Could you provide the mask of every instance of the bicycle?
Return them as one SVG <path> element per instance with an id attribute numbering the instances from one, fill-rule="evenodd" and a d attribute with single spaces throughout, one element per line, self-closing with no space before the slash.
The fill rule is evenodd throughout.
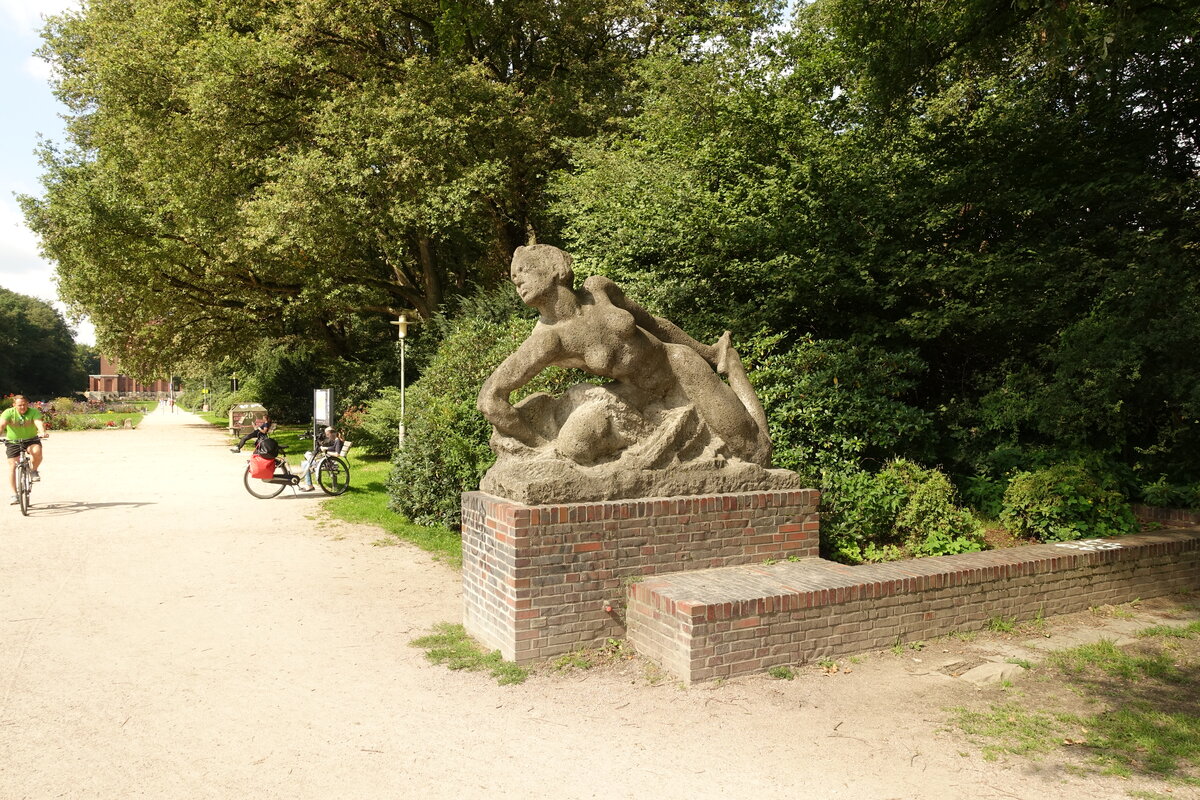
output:
<path id="1" fill-rule="evenodd" d="M 339 455 L 328 452 L 328 448 L 320 447 L 318 453 L 314 454 L 308 468 L 316 477 L 316 482 L 327 495 L 336 496 L 343 494 L 348 490 L 350 481 L 350 469 L 347 461 Z"/>
<path id="2" fill-rule="evenodd" d="M 22 515 L 27 516 L 30 505 L 30 498 L 32 486 L 32 461 L 26 448 L 22 446 L 15 468 L 15 485 L 18 502 Z M 0 444 L 6 444 L 8 439 L 0 439 Z"/>
<path id="3" fill-rule="evenodd" d="M 287 486 L 298 486 L 303 475 L 291 472 L 285 455 L 281 453 L 275 460 L 275 470 L 271 478 L 264 479 L 254 478 L 251 474 L 251 467 L 248 463 L 244 476 L 244 486 L 251 495 L 260 499 L 270 499 L 276 497 Z M 315 471 L 318 484 L 327 495 L 339 496 L 349 489 L 350 466 L 340 457 L 322 451 L 307 468 Z"/>

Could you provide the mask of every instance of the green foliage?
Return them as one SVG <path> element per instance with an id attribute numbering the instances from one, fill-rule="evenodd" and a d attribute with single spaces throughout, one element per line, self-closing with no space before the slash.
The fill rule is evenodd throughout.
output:
<path id="1" fill-rule="evenodd" d="M 773 459 L 775 466 L 817 476 L 821 471 L 861 467 L 866 459 L 878 460 L 918 450 L 929 433 L 930 415 L 906 402 L 925 367 L 914 353 L 890 353 L 880 348 L 833 340 L 817 341 L 808 336 L 786 348 L 778 335 L 739 345 L 755 367 L 750 375 L 767 414 L 773 440 Z"/>
<path id="2" fill-rule="evenodd" d="M 343 414 L 337 425 L 344 438 L 371 455 L 392 458 L 398 446 L 398 433 L 401 416 L 400 389 L 396 387 L 385 387 L 366 403 L 348 408 Z"/>
<path id="3" fill-rule="evenodd" d="M 948 478 L 938 470 L 924 468 L 910 461 L 895 459 L 876 474 L 863 471 L 827 472 L 823 479 L 822 553 L 825 557 L 849 563 L 892 560 L 900 558 L 954 554 L 982 550 L 982 529 L 970 513 L 957 506 L 955 491 Z"/>
<path id="4" fill-rule="evenodd" d="M 527 336 L 533 325 L 510 283 L 498 290 L 479 293 L 466 301 L 460 314 L 452 320 L 439 319 L 432 324 L 443 337 L 419 380 L 409 389 L 405 446 L 395 455 L 395 469 L 388 484 L 392 507 L 415 522 L 453 526 L 459 525 L 461 492 L 477 489 L 480 479 L 495 459 L 487 443 L 492 429 L 476 408 L 477 394 L 484 380 Z M 587 376 L 577 371 L 552 368 L 543 372 L 521 391 L 520 397 L 538 391 L 560 392 Z"/>
<path id="5" fill-rule="evenodd" d="M 532 235 L 553 236 L 555 226 L 545 213 L 546 176 L 567 164 L 565 143 L 593 135 L 637 104 L 630 82 L 630 66 L 658 48 L 694 54 L 772 21 L 773 0 L 663 0 L 470 3 L 415 0 L 94 0 L 47 22 L 41 55 L 52 65 L 57 96 L 68 106 L 68 143 L 43 148 L 45 197 L 22 197 L 26 218 L 59 268 L 60 290 L 71 307 L 89 313 L 102 348 L 132 369 L 232 355 L 263 340 L 299 334 L 344 357 L 375 345 L 388 320 L 403 310 L 429 320 L 447 297 L 475 282 L 492 283 L 504 274 L 511 251 Z"/>
<path id="6" fill-rule="evenodd" d="M 504 661 L 498 651 L 486 652 L 469 637 L 462 625 L 446 623 L 435 624 L 434 633 L 413 640 L 410 645 L 426 650 L 426 658 L 433 663 L 446 665 L 450 670 L 488 671 L 499 685 L 520 684 L 529 676 L 527 670 L 511 662 Z"/>
<path id="7" fill-rule="evenodd" d="M 252 377 L 247 380 L 247 388 L 255 394 L 255 399 L 266 407 L 276 422 L 302 423 L 311 421 L 313 390 L 323 385 L 322 376 L 312 347 L 299 342 L 287 347 L 267 346 L 261 347 L 252 360 Z"/>
<path id="8" fill-rule="evenodd" d="M 1002 511 L 1004 493 L 1007 488 L 1007 481 L 994 478 L 987 475 L 974 475 L 972 476 L 962 476 L 957 482 L 960 494 L 965 504 L 970 508 L 974 509 L 987 519 L 998 519 Z"/>
<path id="9" fill-rule="evenodd" d="M 460 524 L 460 496 L 462 492 L 477 488 L 481 477 L 495 459 L 487 444 L 490 427 L 475 408 L 473 400 L 455 402 L 441 396 L 431 394 L 416 386 L 410 396 L 419 413 L 414 413 L 407 427 L 405 446 L 398 452 L 387 486 L 392 508 L 417 523 L 455 527 Z"/>
<path id="10" fill-rule="evenodd" d="M 1175 507 L 1184 504 L 1184 489 L 1168 482 L 1165 475 L 1161 475 L 1155 481 L 1144 484 L 1141 488 L 1141 496 L 1143 501 L 1149 505 L 1163 507 Z"/>
<path id="11" fill-rule="evenodd" d="M 1195 209 L 1200 143 L 1190 132 L 1199 111 L 1200 49 L 1193 6 L 1116 3 L 919 5 L 899 0 L 820 0 L 799 6 L 795 25 L 768 49 L 720 53 L 698 61 L 662 59 L 643 65 L 647 92 L 639 115 L 617 125 L 612 136 L 576 148 L 577 172 L 559 177 L 554 187 L 567 238 L 580 263 L 621 281 L 686 328 L 712 335 L 735 320 L 747 330 L 878 347 L 887 353 L 912 353 L 924 370 L 899 400 L 932 417 L 932 450 L 905 453 L 946 464 L 955 474 L 1008 477 L 991 462 L 1011 452 L 1024 462 L 1032 452 L 1099 453 L 1152 476 L 1164 472 L 1184 481 L 1200 480 L 1200 368 L 1192 356 L 1200 347 L 1200 270 Z"/>
<path id="12" fill-rule="evenodd" d="M 778 665 L 769 668 L 766 673 L 771 677 L 780 680 L 794 680 L 796 676 L 795 670 L 789 666 L 785 665 Z"/>
<path id="13" fill-rule="evenodd" d="M 82 357 L 73 340 L 73 333 L 60 313 L 48 302 L 0 288 L 0 361 L 0 394 L 24 394 L 33 401 L 86 390 L 88 372 L 83 368 L 91 363 L 86 356 Z"/>
<path id="14" fill-rule="evenodd" d="M 1130 506 L 1119 492 L 1106 486 L 1091 472 L 1080 463 L 1065 463 L 1034 471 L 1017 473 L 1010 482 L 1004 498 L 1001 520 L 1007 529 L 1014 535 L 1046 542 L 1075 540 L 1081 538 L 1118 536 L 1136 531 L 1136 524 Z"/>
<path id="15" fill-rule="evenodd" d="M 1170 483 L 1165 475 L 1161 475 L 1155 480 L 1141 485 L 1139 491 L 1142 500 L 1148 505 L 1166 507 L 1200 508 L 1200 482 L 1189 484 L 1182 484 Z"/>

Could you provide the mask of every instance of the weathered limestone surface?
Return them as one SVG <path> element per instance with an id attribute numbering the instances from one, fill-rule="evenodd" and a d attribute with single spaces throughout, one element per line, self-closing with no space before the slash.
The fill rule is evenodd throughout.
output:
<path id="1" fill-rule="evenodd" d="M 489 378 L 480 393 L 479 408 L 495 428 L 491 442 L 498 459 L 481 483 L 481 491 L 527 504 L 538 504 L 757 491 L 779 491 L 803 488 L 794 472 L 770 469 L 770 443 L 765 415 L 727 332 L 713 346 L 700 343 L 666 320 L 652 316 L 607 279 L 595 275 L 576 290 L 570 255 L 552 246 L 519 247 L 513 259 L 512 278 L 524 302 L 540 311 L 539 321 L 527 340 Z M 609 381 L 601 385 L 579 383 L 558 398 L 539 392 L 513 405 L 509 396 L 549 365 L 583 369 Z"/>

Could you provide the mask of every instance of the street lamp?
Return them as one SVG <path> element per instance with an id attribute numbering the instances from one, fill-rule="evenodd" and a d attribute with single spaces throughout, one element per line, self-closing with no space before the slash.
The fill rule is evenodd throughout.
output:
<path id="1" fill-rule="evenodd" d="M 400 381 L 401 403 L 401 416 L 398 428 L 398 439 L 400 447 L 403 447 L 405 440 L 405 344 L 409 322 L 404 314 L 400 314 L 398 320 L 390 323 L 398 327 L 398 338 L 400 346 L 400 358 L 401 372 Z"/>

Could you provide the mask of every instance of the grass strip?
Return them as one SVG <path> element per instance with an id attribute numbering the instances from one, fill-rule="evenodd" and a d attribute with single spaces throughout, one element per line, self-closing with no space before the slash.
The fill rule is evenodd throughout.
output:
<path id="1" fill-rule="evenodd" d="M 448 528 L 418 525 L 390 509 L 386 485 L 393 466 L 386 458 L 374 457 L 352 447 L 346 459 L 350 467 L 350 489 L 343 495 L 325 499 L 321 505 L 333 518 L 352 523 L 372 525 L 381 528 L 386 535 L 375 543 L 380 546 L 395 545 L 402 541 L 410 543 L 432 554 L 439 560 L 457 569 L 462 567 L 461 534 Z M 312 449 L 312 438 L 301 438 L 311 430 L 307 425 L 278 425 L 272 435 L 289 458 L 289 466 L 298 470 L 304 452 Z M 216 427 L 228 428 L 227 415 L 210 412 L 198 412 L 199 416 Z M 231 437 L 231 444 L 237 441 Z"/>
<path id="2" fill-rule="evenodd" d="M 376 545 L 385 546 L 405 541 L 433 554 L 441 561 L 457 569 L 462 565 L 461 534 L 444 527 L 417 525 L 389 508 L 386 484 L 393 465 L 386 459 L 360 455 L 352 448 L 348 458 L 351 470 L 351 488 L 346 494 L 326 500 L 322 506 L 334 517 L 352 523 L 373 525 L 379 527 L 390 537 L 377 541 Z"/>
<path id="3" fill-rule="evenodd" d="M 955 724 L 968 735 L 983 737 L 996 741 L 983 746 L 982 752 L 986 760 L 995 760 L 1003 753 L 1018 755 L 1036 755 L 1052 751 L 1060 745 L 1064 728 L 1064 719 L 1043 713 L 1028 711 L 1012 703 L 995 706 L 989 711 L 973 711 L 960 707 L 952 709 L 955 713 Z"/>
<path id="4" fill-rule="evenodd" d="M 1108 639 L 1058 652 L 1051 655 L 1047 662 L 1073 677 L 1086 676 L 1094 671 L 1128 681 L 1150 679 L 1176 683 L 1183 678 L 1171 655 L 1161 651 L 1144 655 L 1128 654 Z"/>
<path id="5" fill-rule="evenodd" d="M 528 671 L 514 663 L 504 661 L 498 651 L 489 652 L 480 647 L 466 632 L 462 624 L 440 623 L 434 626 L 434 633 L 413 640 L 410 645 L 426 650 L 425 657 L 433 663 L 447 666 L 450 670 L 488 671 L 499 685 L 518 684 L 524 682 L 528 676 Z"/>

